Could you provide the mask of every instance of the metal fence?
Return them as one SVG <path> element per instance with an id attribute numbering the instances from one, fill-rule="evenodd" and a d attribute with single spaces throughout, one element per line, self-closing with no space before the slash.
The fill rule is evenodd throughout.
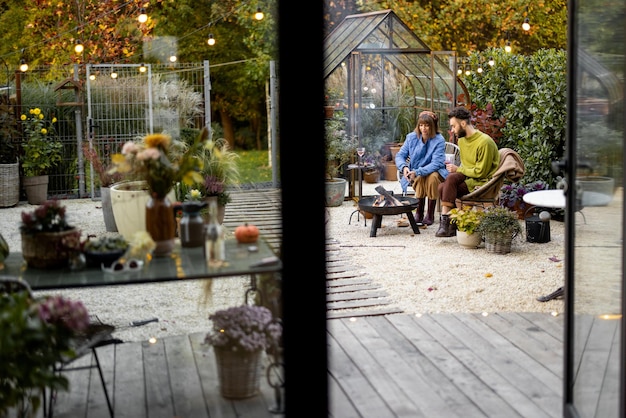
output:
<path id="1" fill-rule="evenodd" d="M 15 83 L 9 86 L 9 91 L 14 99 L 17 117 L 33 108 L 39 108 L 46 114 L 57 118 L 54 137 L 63 144 L 63 161 L 49 173 L 48 195 L 59 198 L 95 197 L 99 195 L 99 181 L 91 165 L 83 159 L 82 144 L 89 143 L 97 152 L 104 166 L 109 166 L 111 154 L 119 151 L 123 143 L 149 133 L 165 131 L 175 138 L 183 139 L 206 125 L 210 125 L 209 110 L 208 62 L 163 65 L 137 64 L 122 65 L 102 64 L 75 65 L 61 68 L 39 67 L 24 73 L 15 72 Z"/>

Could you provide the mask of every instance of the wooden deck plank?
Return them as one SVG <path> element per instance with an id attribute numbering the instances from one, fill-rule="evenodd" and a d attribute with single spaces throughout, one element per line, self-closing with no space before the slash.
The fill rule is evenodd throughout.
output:
<path id="1" fill-rule="evenodd" d="M 464 314 L 443 314 L 436 316 L 435 320 L 451 334 L 465 343 L 471 344 L 471 350 L 479 359 L 489 366 L 499 377 L 503 378 L 507 386 L 499 384 L 502 389 L 502 397 L 511 405 L 517 408 L 522 416 L 545 417 L 554 416 L 560 412 L 560 386 L 553 387 L 547 386 L 544 381 L 532 374 L 532 370 L 543 371 L 543 366 L 536 362 L 531 362 L 529 370 L 518 362 L 520 358 L 526 359 L 526 354 L 522 351 L 509 345 L 510 350 L 494 344 L 493 339 L 497 340 L 497 336 L 490 335 L 486 338 L 485 327 L 478 327 L 474 328 L 476 316 Z M 541 377 L 550 376 L 549 372 L 540 374 Z M 462 322 L 459 317 L 463 318 Z"/>
<path id="2" fill-rule="evenodd" d="M 170 378 L 167 367 L 164 340 L 160 338 L 156 343 L 142 342 L 142 346 L 144 359 L 144 375 L 145 380 L 147 416 L 151 418 L 165 418 L 174 416 L 173 397 L 170 385 Z"/>
<path id="3" fill-rule="evenodd" d="M 113 400 L 115 415 L 118 418 L 138 418 L 147 417 L 146 406 L 146 398 L 144 374 L 143 351 L 141 343 L 123 343 L 115 346 L 116 355 L 115 372 L 115 381 L 112 402 Z"/>
<path id="4" fill-rule="evenodd" d="M 190 342 L 188 338 L 164 338 L 166 358 L 166 364 L 170 382 L 174 407 L 175 416 L 186 417 L 208 417 L 202 394 L 200 380 L 196 369 Z"/>
<path id="5" fill-rule="evenodd" d="M 330 378 L 334 379 L 338 385 L 350 400 L 360 417 L 369 417 L 376 418 L 393 416 L 386 402 L 382 399 L 380 394 L 367 378 L 359 366 L 365 367 L 369 364 L 373 365 L 373 361 L 345 328 L 340 320 L 326 322 L 328 326 L 329 354 L 328 362 Z M 342 412 L 334 409 L 335 405 L 330 404 L 330 408 L 332 416 L 343 417 Z M 361 356 L 354 356 L 355 352 L 364 354 Z"/>

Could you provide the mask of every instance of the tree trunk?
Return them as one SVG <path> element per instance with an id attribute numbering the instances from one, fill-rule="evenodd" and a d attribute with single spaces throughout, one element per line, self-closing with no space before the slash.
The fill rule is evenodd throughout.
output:
<path id="1" fill-rule="evenodd" d="M 235 136 L 234 127 L 232 119 L 228 113 L 220 109 L 220 117 L 222 124 L 224 134 L 224 138 L 227 142 L 232 151 L 235 147 Z"/>

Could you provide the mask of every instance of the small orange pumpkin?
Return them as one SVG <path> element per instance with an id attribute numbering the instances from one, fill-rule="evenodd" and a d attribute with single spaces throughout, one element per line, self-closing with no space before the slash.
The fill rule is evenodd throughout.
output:
<path id="1" fill-rule="evenodd" d="M 256 242 L 259 236 L 259 230 L 257 226 L 250 224 L 246 223 L 237 227 L 236 228 L 234 233 L 236 238 L 239 243 L 252 243 Z"/>

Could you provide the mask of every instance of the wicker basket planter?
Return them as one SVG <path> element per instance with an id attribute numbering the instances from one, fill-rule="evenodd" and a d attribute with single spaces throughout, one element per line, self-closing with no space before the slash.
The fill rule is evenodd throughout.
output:
<path id="1" fill-rule="evenodd" d="M 489 252 L 501 254 L 511 253 L 511 249 L 512 241 L 514 237 L 511 233 L 501 233 L 495 234 L 486 234 L 484 238 L 485 240 L 485 249 Z"/>
<path id="2" fill-rule="evenodd" d="M 234 351 L 218 347 L 214 347 L 221 396 L 228 398 L 239 399 L 248 398 L 254 396 L 259 392 L 261 375 L 262 375 L 261 365 L 262 349 L 254 352 Z"/>
<path id="3" fill-rule="evenodd" d="M 19 163 L 17 162 L 13 164 L 0 164 L 0 207 L 11 207 L 16 205 L 19 201 Z"/>
<path id="4" fill-rule="evenodd" d="M 70 252 L 62 243 L 63 238 L 73 235 L 80 237 L 81 232 L 78 228 L 73 228 L 68 230 L 59 232 L 40 232 L 33 234 L 21 233 L 23 257 L 27 263 L 29 267 L 41 269 L 60 268 L 68 266 L 70 256 Z"/>

